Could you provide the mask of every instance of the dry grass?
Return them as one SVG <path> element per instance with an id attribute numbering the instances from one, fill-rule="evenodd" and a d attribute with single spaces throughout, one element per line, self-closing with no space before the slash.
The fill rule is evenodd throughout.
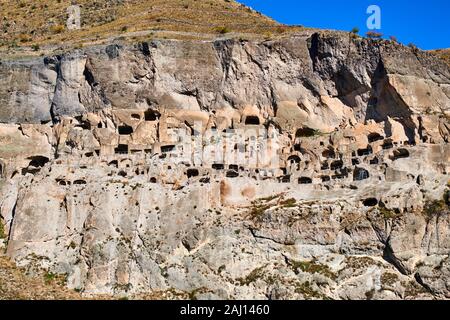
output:
<path id="1" fill-rule="evenodd" d="M 130 299 L 137 300 L 184 300 L 192 298 L 191 296 L 198 292 L 198 289 L 191 293 L 178 291 L 174 289 L 170 289 L 165 291 L 157 291 L 146 294 L 134 295 L 119 295 L 115 296 L 103 295 L 98 295 L 90 297 L 83 297 L 81 293 L 65 288 L 65 277 L 42 271 L 37 276 L 29 276 L 24 269 L 19 268 L 5 256 L 0 246 L 0 300 L 100 300 L 126 300 Z"/>
<path id="2" fill-rule="evenodd" d="M 450 49 L 439 49 L 441 50 L 436 50 L 430 52 L 433 54 L 434 54 L 442 59 L 450 66 Z"/>
<path id="3" fill-rule="evenodd" d="M 69 31 L 65 26 L 67 18 L 67 8 L 74 2 L 70 0 L 46 0 L 42 1 L 28 0 L 0 0 L 0 30 L 2 34 L 0 45 L 4 52 L 5 48 L 13 50 L 22 47 L 69 44 L 75 46 L 79 46 L 83 44 L 98 43 L 111 37 L 128 36 L 134 37 L 136 32 L 147 31 L 157 32 L 161 31 L 172 32 L 169 36 L 177 38 L 177 33 L 186 38 L 186 33 L 193 36 L 205 34 L 220 35 L 231 33 L 258 34 L 263 36 L 283 34 L 298 28 L 284 26 L 265 16 L 247 7 L 232 0 L 111 0 L 77 0 L 76 2 L 81 8 L 81 19 L 82 29 Z"/>
<path id="4" fill-rule="evenodd" d="M 61 279 L 51 274 L 44 274 L 34 277 L 27 276 L 24 271 L 18 268 L 8 259 L 0 253 L 0 300 L 77 300 L 81 299 L 81 295 L 73 291 L 64 288 L 61 284 Z"/>

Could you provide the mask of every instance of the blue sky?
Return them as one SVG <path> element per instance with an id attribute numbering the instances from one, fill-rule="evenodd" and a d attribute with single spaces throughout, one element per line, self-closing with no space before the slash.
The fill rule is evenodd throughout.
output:
<path id="1" fill-rule="evenodd" d="M 312 27 L 343 30 L 350 30 L 354 27 L 359 27 L 361 36 L 367 32 L 366 21 L 368 17 L 366 10 L 369 5 L 375 4 L 381 8 L 381 32 L 387 37 L 394 35 L 401 42 L 405 44 L 413 43 L 424 50 L 442 48 L 450 48 L 450 0 L 370 0 L 247 0 L 237 0 L 283 23 L 301 25 Z"/>

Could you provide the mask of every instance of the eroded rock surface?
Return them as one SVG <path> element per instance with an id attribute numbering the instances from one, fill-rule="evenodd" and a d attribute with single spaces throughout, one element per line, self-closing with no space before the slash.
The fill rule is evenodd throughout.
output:
<path id="1" fill-rule="evenodd" d="M 67 285 L 86 294 L 134 295 L 163 292 L 199 298 L 298 299 L 391 299 L 450 298 L 449 172 L 450 168 L 450 68 L 429 54 L 388 42 L 352 38 L 343 33 L 304 33 L 292 37 L 263 43 L 232 40 L 198 42 L 161 40 L 129 47 L 117 45 L 89 48 L 35 62 L 9 62 L 1 64 L 0 107 L 0 217 L 8 253 L 21 267 L 47 269 L 67 276 Z M 262 156 L 265 152 L 274 156 L 269 159 Z"/>

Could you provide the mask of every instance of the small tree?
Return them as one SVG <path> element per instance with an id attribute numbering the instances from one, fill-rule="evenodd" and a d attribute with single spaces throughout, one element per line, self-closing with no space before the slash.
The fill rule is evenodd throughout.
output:
<path id="1" fill-rule="evenodd" d="M 226 34 L 232 31 L 227 27 L 225 26 L 220 26 L 222 27 L 217 27 L 213 30 L 216 30 L 214 31 L 220 34 Z"/>
<path id="2" fill-rule="evenodd" d="M 350 32 L 353 34 L 357 34 L 361 31 L 360 30 L 358 27 L 354 27 Z"/>

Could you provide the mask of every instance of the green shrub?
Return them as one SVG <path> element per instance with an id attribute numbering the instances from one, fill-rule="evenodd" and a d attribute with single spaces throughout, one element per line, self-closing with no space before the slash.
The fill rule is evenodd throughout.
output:
<path id="1" fill-rule="evenodd" d="M 296 206 L 296 200 L 294 198 L 290 198 L 292 199 L 289 199 L 281 201 L 280 205 L 283 207 L 287 208 L 291 208 Z"/>
<path id="2" fill-rule="evenodd" d="M 253 271 L 244 278 L 238 278 L 237 280 L 240 284 L 241 286 L 245 286 L 250 284 L 254 282 L 263 277 L 264 273 L 264 267 L 260 267 L 253 270 Z"/>
<path id="3" fill-rule="evenodd" d="M 3 222 L 0 219 L 0 239 L 6 239 L 7 237 L 5 233 Z"/>
<path id="4" fill-rule="evenodd" d="M 431 220 L 434 216 L 439 216 L 445 212 L 449 209 L 448 200 L 449 202 L 449 195 L 450 197 L 448 190 L 444 193 L 442 200 L 437 200 L 427 201 L 424 206 L 423 213 L 427 219 L 427 220 Z"/>
<path id="5" fill-rule="evenodd" d="M 301 261 L 289 260 L 289 264 L 294 273 L 298 274 L 299 272 L 300 271 L 312 274 L 321 274 L 331 279 L 336 279 L 337 275 L 333 272 L 332 272 L 328 266 L 321 264 L 314 260 L 312 261 Z"/>
<path id="6" fill-rule="evenodd" d="M 385 207 L 386 206 L 379 206 L 379 208 L 378 208 L 381 214 L 383 215 L 384 219 L 388 220 L 395 219 L 398 217 L 398 214 L 394 211 Z"/>
<path id="7" fill-rule="evenodd" d="M 217 27 L 213 30 L 216 30 L 214 31 L 221 34 L 225 34 L 231 32 L 231 31 L 228 27 L 224 26 L 220 27 Z"/>
<path id="8" fill-rule="evenodd" d="M 51 272 L 48 272 L 44 274 L 44 281 L 48 284 L 54 281 L 57 277 L 57 275 Z"/>

